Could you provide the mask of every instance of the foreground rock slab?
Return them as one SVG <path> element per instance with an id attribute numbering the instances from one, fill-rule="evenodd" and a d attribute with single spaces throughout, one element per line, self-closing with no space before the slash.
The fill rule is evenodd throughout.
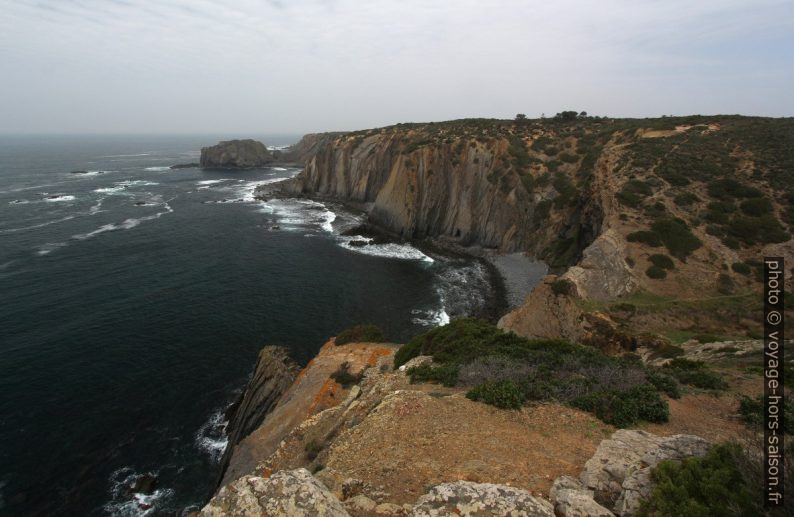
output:
<path id="1" fill-rule="evenodd" d="M 235 516 L 246 517 L 260 517 L 264 515 L 272 517 L 349 517 L 348 513 L 338 499 L 331 493 L 304 468 L 291 471 L 280 471 L 267 478 L 255 476 L 244 476 L 233 483 L 222 488 L 202 510 L 200 516 L 205 517 Z"/>
<path id="2" fill-rule="evenodd" d="M 446 483 L 436 486 L 427 494 L 419 498 L 410 515 L 414 517 L 477 516 L 545 517 L 554 517 L 553 507 L 548 501 L 532 496 L 529 492 L 504 485 L 459 481 L 451 483 Z"/>

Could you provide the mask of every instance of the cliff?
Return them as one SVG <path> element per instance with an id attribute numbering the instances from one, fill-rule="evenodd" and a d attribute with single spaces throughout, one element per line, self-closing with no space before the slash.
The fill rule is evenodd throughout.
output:
<path id="1" fill-rule="evenodd" d="M 793 261 L 794 180 L 788 172 L 794 164 L 794 120 L 732 116 L 692 117 L 651 119 L 597 119 L 514 121 L 476 119 L 424 124 L 406 124 L 342 134 L 312 135 L 301 146 L 307 150 L 305 171 L 281 186 L 283 195 L 312 197 L 345 202 L 366 209 L 371 223 L 404 239 L 432 238 L 457 245 L 490 248 L 499 252 L 520 251 L 547 262 L 563 279 L 574 284 L 573 295 L 607 310 L 611 300 L 669 303 L 670 299 L 703 300 L 725 297 L 742 302 L 719 315 L 709 306 L 702 315 L 699 307 L 674 314 L 666 321 L 632 314 L 628 332 L 654 332 L 697 325 L 729 335 L 755 335 L 761 327 L 746 317 L 753 305 L 752 293 L 760 290 L 761 256 L 780 256 Z M 506 329 L 530 328 L 514 317 L 503 320 Z"/>
<path id="2" fill-rule="evenodd" d="M 275 160 L 263 143 L 250 139 L 238 140 L 223 141 L 213 146 L 201 148 L 200 167 L 207 168 L 246 169 L 266 166 Z"/>
<path id="3" fill-rule="evenodd" d="M 265 418 L 274 408 L 283 394 L 294 381 L 300 368 L 289 356 L 287 350 L 281 347 L 267 346 L 260 351 L 250 380 L 238 399 L 227 411 L 226 416 L 228 423 L 226 430 L 228 444 L 221 462 L 221 483 L 232 459 L 238 450 L 238 444 L 260 426 Z"/>

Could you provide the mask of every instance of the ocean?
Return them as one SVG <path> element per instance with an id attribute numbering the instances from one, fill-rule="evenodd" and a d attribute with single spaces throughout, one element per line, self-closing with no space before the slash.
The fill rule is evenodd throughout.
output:
<path id="1" fill-rule="evenodd" d="M 328 338 L 351 324 L 366 322 L 380 325 L 390 339 L 400 342 L 452 318 L 481 312 L 492 288 L 488 269 L 472 259 L 441 255 L 401 243 L 354 247 L 342 233 L 362 222 L 362 216 L 335 205 L 302 200 L 255 201 L 255 186 L 295 176 L 300 169 L 281 167 L 248 171 L 170 170 L 169 165 L 198 161 L 200 147 L 234 135 L 194 136 L 0 136 L 0 515 L 152 515 L 200 508 L 213 491 L 225 442 L 223 412 L 244 386 L 259 350 L 270 343 L 286 346 L 299 364 L 306 364 Z M 147 473 L 156 477 L 155 489 L 147 495 L 129 489 L 136 479 Z M 274 147 L 295 143 L 298 135 L 261 135 L 257 138 Z"/>

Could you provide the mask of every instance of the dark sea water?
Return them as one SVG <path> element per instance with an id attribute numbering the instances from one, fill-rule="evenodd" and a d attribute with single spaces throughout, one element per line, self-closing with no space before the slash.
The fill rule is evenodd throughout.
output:
<path id="1" fill-rule="evenodd" d="M 10 137 L 0 137 L 0 515 L 129 515 L 171 513 L 200 506 L 211 493 L 224 443 L 222 412 L 244 385 L 259 349 L 266 344 L 287 345 L 295 359 L 304 365 L 328 338 L 351 323 L 376 322 L 393 340 L 403 340 L 420 331 L 481 308 L 489 277 L 479 263 L 424 254 L 411 246 L 392 244 L 353 248 L 338 233 L 357 224 L 360 217 L 329 205 L 293 200 L 264 203 L 252 199 L 255 185 L 295 175 L 297 168 L 234 172 L 167 169 L 170 164 L 198 161 L 199 147 L 217 142 L 222 137 Z M 156 491 L 149 495 L 130 493 L 127 487 L 144 472 L 157 475 Z M 261 136 L 268 145 L 290 144 L 297 136 Z"/>

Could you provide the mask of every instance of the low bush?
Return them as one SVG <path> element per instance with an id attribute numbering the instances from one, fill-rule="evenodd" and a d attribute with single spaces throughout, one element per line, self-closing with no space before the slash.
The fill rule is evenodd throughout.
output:
<path id="1" fill-rule="evenodd" d="M 728 295 L 734 293 L 735 289 L 735 284 L 732 278 L 726 274 L 722 273 L 718 276 L 717 287 L 719 294 Z"/>
<path id="2" fill-rule="evenodd" d="M 763 429 L 764 423 L 764 398 L 762 394 L 756 398 L 745 397 L 740 401 L 739 412 L 745 425 L 753 429 L 758 430 Z M 794 403 L 787 398 L 784 400 L 783 417 L 784 432 L 787 434 L 794 434 Z"/>
<path id="3" fill-rule="evenodd" d="M 740 203 L 740 208 L 746 215 L 759 217 L 773 212 L 770 202 L 765 198 L 752 198 L 744 201 Z"/>
<path id="4" fill-rule="evenodd" d="M 479 401 L 504 409 L 518 409 L 522 406 L 526 399 L 525 395 L 520 387 L 516 382 L 507 380 L 492 382 L 484 382 L 466 393 L 466 397 L 475 401 Z"/>
<path id="5" fill-rule="evenodd" d="M 669 418 L 669 410 L 667 405 L 661 398 L 657 390 L 651 385 L 646 384 L 624 391 L 601 391 L 572 400 L 572 406 L 593 413 L 604 422 L 620 427 L 628 427 L 641 420 L 658 423 L 667 422 Z"/>
<path id="6" fill-rule="evenodd" d="M 693 193 L 685 192 L 675 196 L 674 201 L 676 205 L 683 207 L 692 205 L 701 200 L 699 197 Z"/>
<path id="7" fill-rule="evenodd" d="M 470 386 L 469 398 L 502 407 L 518 407 L 526 400 L 553 400 L 574 405 L 573 400 L 579 400 L 577 407 L 589 407 L 600 416 L 612 422 L 633 423 L 643 418 L 659 422 L 668 409 L 651 380 L 651 372 L 639 361 L 621 357 L 610 357 L 595 349 L 560 340 L 542 339 L 530 340 L 501 330 L 489 323 L 475 319 L 460 319 L 415 337 L 398 351 L 395 363 L 399 365 L 420 354 L 432 356 L 434 363 L 410 369 L 408 373 L 413 382 L 427 381 Z M 655 379 L 660 389 L 673 391 L 669 383 Z"/>
<path id="8" fill-rule="evenodd" d="M 750 266 L 742 262 L 737 262 L 732 264 L 732 270 L 737 273 L 747 276 L 751 275 L 751 270 Z"/>
<path id="9" fill-rule="evenodd" d="M 662 245 L 662 241 L 660 235 L 653 231 L 637 231 L 628 234 L 626 238 L 630 242 L 638 242 L 647 245 L 651 247 L 658 247 Z"/>
<path id="10" fill-rule="evenodd" d="M 658 390 L 666 394 L 673 399 L 677 399 L 681 396 L 679 384 L 675 378 L 666 374 L 657 372 L 653 372 L 648 375 L 648 381 Z M 666 348 L 676 348 L 682 352 L 684 351 L 679 348 L 671 346 Z"/>
<path id="11" fill-rule="evenodd" d="M 455 364 L 446 364 L 438 366 L 433 366 L 429 364 L 425 364 L 407 369 L 407 373 L 410 377 L 411 383 L 424 382 L 435 382 L 449 387 L 457 385 L 458 377 L 459 366 Z"/>
<path id="12" fill-rule="evenodd" d="M 349 372 L 350 366 L 349 362 L 344 362 L 339 366 L 337 370 L 330 374 L 330 378 L 346 388 L 359 383 L 363 377 L 363 371 L 355 375 Z"/>
<path id="13" fill-rule="evenodd" d="M 663 367 L 664 372 L 669 374 L 677 379 L 681 384 L 685 384 L 704 389 L 721 390 L 727 388 L 727 385 L 721 377 L 713 372 L 702 361 L 694 361 L 682 358 L 675 358 Z"/>
<path id="14" fill-rule="evenodd" d="M 650 476 L 654 484 L 650 497 L 644 501 L 636 515 L 640 517 L 686 516 L 719 517 L 730 515 L 739 516 L 749 516 L 762 515 L 763 511 L 759 503 L 763 500 L 758 494 L 759 487 L 752 486 L 742 471 L 743 453 L 741 447 L 735 444 L 722 444 L 714 446 L 704 458 L 688 458 L 681 462 L 663 461 L 654 468 Z"/>
<path id="15" fill-rule="evenodd" d="M 649 256 L 649 261 L 655 266 L 660 268 L 669 270 L 673 270 L 675 267 L 673 260 L 668 256 L 664 254 L 654 254 Z"/>
<path id="16" fill-rule="evenodd" d="M 696 236 L 692 234 L 687 225 L 682 219 L 669 217 L 663 217 L 655 221 L 651 226 L 652 231 L 658 234 L 662 242 L 667 248 L 671 255 L 683 261 L 694 251 L 702 246 L 702 242 Z"/>
<path id="17" fill-rule="evenodd" d="M 660 267 L 656 266 L 651 266 L 645 272 L 648 277 L 652 279 L 662 279 L 666 278 L 667 274 L 665 270 Z"/>
<path id="18" fill-rule="evenodd" d="M 565 279 L 556 279 L 551 285 L 552 292 L 556 295 L 562 295 L 569 296 L 576 293 L 576 288 L 572 281 Z"/>
<path id="19" fill-rule="evenodd" d="M 335 345 L 342 345 L 353 342 L 382 342 L 386 340 L 381 329 L 375 325 L 367 324 L 360 324 L 348 328 L 340 332 L 335 339 Z"/>

